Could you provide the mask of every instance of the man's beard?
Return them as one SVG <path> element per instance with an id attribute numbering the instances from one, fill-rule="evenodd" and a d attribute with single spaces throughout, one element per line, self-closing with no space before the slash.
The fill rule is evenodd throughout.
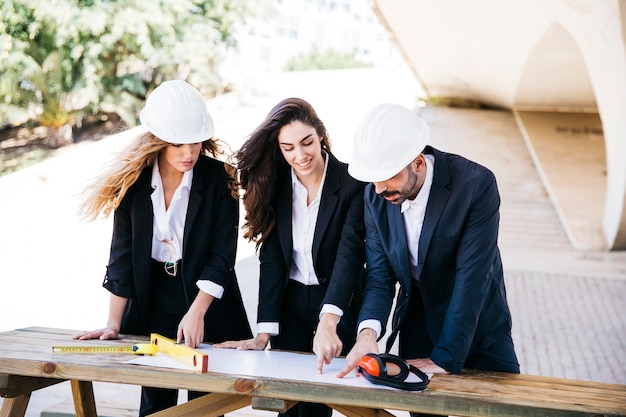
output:
<path id="1" fill-rule="evenodd" d="M 416 197 L 415 187 L 417 187 L 418 177 L 416 173 L 409 167 L 405 168 L 408 170 L 408 178 L 406 182 L 404 187 L 400 190 L 385 190 L 377 195 L 382 198 L 396 197 L 391 200 L 385 199 L 389 202 L 393 204 L 401 204 L 410 197 L 414 193 Z"/>

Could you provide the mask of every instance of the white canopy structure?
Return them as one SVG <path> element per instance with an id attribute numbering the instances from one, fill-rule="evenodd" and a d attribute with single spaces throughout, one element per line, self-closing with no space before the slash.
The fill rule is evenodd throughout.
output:
<path id="1" fill-rule="evenodd" d="M 424 90 L 431 97 L 473 102 L 512 110 L 525 137 L 530 151 L 574 247 L 626 251 L 626 0 L 371 0 L 373 8 L 390 32 Z M 593 201 L 592 209 L 580 210 L 582 199 Z"/>

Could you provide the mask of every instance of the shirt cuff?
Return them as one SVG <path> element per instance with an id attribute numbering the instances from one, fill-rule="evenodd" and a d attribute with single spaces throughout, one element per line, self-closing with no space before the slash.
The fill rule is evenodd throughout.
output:
<path id="1" fill-rule="evenodd" d="M 363 321 L 358 325 L 357 336 L 359 332 L 365 328 L 369 328 L 375 331 L 377 340 L 379 339 L 382 328 L 381 324 L 378 320 L 372 319 L 368 319 Z"/>
<path id="2" fill-rule="evenodd" d="M 323 314 L 326 313 L 331 313 L 337 315 L 340 317 L 344 316 L 343 315 L 343 310 L 338 307 L 334 305 L 330 304 L 324 304 L 319 315 L 319 319 L 321 320 Z"/>
<path id="3" fill-rule="evenodd" d="M 197 287 L 204 292 L 218 299 L 222 298 L 225 289 L 221 286 L 211 281 L 207 280 L 198 280 L 196 283 Z"/>
<path id="4" fill-rule="evenodd" d="M 260 322 L 262 323 L 257 323 L 257 333 L 267 333 L 273 336 L 278 335 L 279 333 L 279 323 L 275 322 Z"/>

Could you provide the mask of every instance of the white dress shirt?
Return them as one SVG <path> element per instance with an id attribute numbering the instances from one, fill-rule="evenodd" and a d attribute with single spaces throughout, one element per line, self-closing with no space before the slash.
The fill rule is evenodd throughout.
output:
<path id="1" fill-rule="evenodd" d="M 289 274 L 289 278 L 299 282 L 304 285 L 320 285 L 314 269 L 312 251 L 314 234 L 320 207 L 321 196 L 324 186 L 329 158 L 325 155 L 325 167 L 318 191 L 314 200 L 307 204 L 308 192 L 306 188 L 299 180 L 293 168 L 291 170 L 292 202 L 292 240 L 293 244 L 292 259 L 292 264 Z M 279 323 L 263 322 L 258 324 L 258 333 L 279 334 Z M 320 315 L 327 312 L 342 316 L 343 312 L 339 307 L 325 303 L 321 310 Z"/>
<path id="2" fill-rule="evenodd" d="M 401 211 L 404 221 L 405 235 L 407 242 L 409 253 L 409 262 L 412 278 L 418 280 L 418 255 L 419 241 L 420 237 L 429 196 L 433 180 L 434 168 L 434 156 L 429 154 L 425 154 L 426 168 L 426 176 L 423 184 L 418 194 L 414 200 L 405 200 L 401 206 Z M 364 328 L 370 328 L 374 330 L 378 338 L 382 330 L 381 324 L 378 320 L 368 319 L 360 323 L 358 327 L 358 333 Z"/>
<path id="3" fill-rule="evenodd" d="M 405 200 L 402 204 L 401 211 L 403 215 L 405 229 L 410 261 L 411 275 L 416 281 L 418 278 L 418 253 L 419 241 L 430 190 L 432 185 L 433 177 L 434 156 L 429 154 L 425 154 L 426 166 L 426 176 L 422 187 L 414 200 Z"/>
<path id="4" fill-rule="evenodd" d="M 185 172 L 180 184 L 175 191 L 169 206 L 165 209 L 165 200 L 163 187 L 157 159 L 153 166 L 151 184 L 154 191 L 151 195 L 154 216 L 151 254 L 152 258 L 160 262 L 175 262 L 182 259 L 184 230 L 193 176 L 193 170 Z M 224 291 L 223 287 L 208 280 L 198 280 L 197 285 L 201 290 L 220 299 Z"/>

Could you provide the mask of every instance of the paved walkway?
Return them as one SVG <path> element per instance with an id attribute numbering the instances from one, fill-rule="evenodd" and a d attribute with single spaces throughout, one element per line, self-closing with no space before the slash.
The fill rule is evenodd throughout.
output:
<path id="1" fill-rule="evenodd" d="M 514 321 L 514 338 L 523 373 L 626 384 L 626 252 L 611 253 L 573 250 L 545 191 L 512 114 L 507 111 L 472 110 L 429 108 L 420 113 L 432 127 L 432 142 L 435 147 L 469 157 L 491 168 L 497 177 L 502 198 L 500 245 L 505 266 L 508 294 Z M 77 195 L 85 181 L 96 173 L 108 155 L 126 143 L 128 135 L 123 134 L 92 143 L 82 143 L 64 150 L 54 159 L 0 179 L 0 227 L 5 233 L 0 242 L 0 255 L 4 261 L 0 299 L 0 330 L 35 325 L 82 329 L 97 327 L 104 323 L 108 300 L 100 285 L 108 252 L 110 220 L 86 224 L 77 221 L 75 214 Z M 268 76 L 242 93 L 210 101 L 209 107 L 216 120 L 217 135 L 229 141 L 233 150 L 278 100 L 286 96 L 299 95 L 312 103 L 329 128 L 335 151 L 340 159 L 348 160 L 351 150 L 351 131 L 361 116 L 373 105 L 385 100 L 411 106 L 420 90 L 408 72 L 362 70 L 291 74 L 278 80 Z M 258 265 L 251 245 L 241 241 L 236 268 L 251 322 L 255 323 Z M 70 386 L 65 383 L 33 394 L 26 417 L 38 417 L 41 411 L 51 405 L 71 398 Z M 138 387 L 115 384 L 94 384 L 98 400 L 138 401 Z M 247 409 L 228 416 L 275 414 Z"/>

